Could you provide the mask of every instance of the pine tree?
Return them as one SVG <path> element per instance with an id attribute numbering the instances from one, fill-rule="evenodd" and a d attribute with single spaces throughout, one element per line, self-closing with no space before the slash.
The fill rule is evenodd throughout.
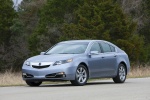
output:
<path id="1" fill-rule="evenodd" d="M 143 13 L 142 14 L 144 15 L 145 19 L 144 24 L 140 30 L 139 29 L 139 34 L 142 34 L 144 37 L 145 45 L 144 50 L 145 54 L 144 52 L 145 58 L 148 58 L 146 59 L 141 59 L 144 60 L 146 62 L 150 61 L 150 8 L 149 10 L 150 6 L 150 0 L 143 0 Z"/>
<path id="2" fill-rule="evenodd" d="M 15 18 L 16 14 L 14 9 L 13 8 L 13 4 L 12 0 L 0 0 L 0 44 L 8 44 L 9 40 L 11 36 L 10 26 L 11 27 L 13 23 L 12 20 L 13 22 L 13 18 Z"/>
<path id="3" fill-rule="evenodd" d="M 12 71 L 20 71 L 22 67 L 24 60 L 30 57 L 30 52 L 28 46 L 28 39 L 29 37 L 35 29 L 39 18 L 37 14 L 39 10 L 45 3 L 45 1 L 43 0 L 23 0 L 21 4 L 19 6 L 17 13 L 18 16 L 13 20 L 13 25 L 10 27 L 12 35 L 9 41 L 10 46 L 8 46 L 7 54 L 3 55 L 6 57 L 3 60 L 7 61 L 2 65 L 5 69 L 12 69 Z"/>
<path id="4" fill-rule="evenodd" d="M 140 56 L 142 50 L 141 49 L 143 46 L 143 37 L 140 36 L 135 34 L 136 30 L 136 25 L 138 25 L 134 22 L 124 14 L 121 7 L 116 0 L 62 0 L 64 1 L 56 0 L 47 0 L 47 2 L 39 14 L 40 18 L 37 28 L 33 34 L 31 36 L 29 40 L 30 48 L 31 51 L 33 55 L 38 54 L 39 52 L 47 49 L 54 44 L 59 41 L 77 39 L 103 39 L 112 42 L 117 45 L 121 48 L 126 51 L 132 60 L 139 60 Z"/>
<path id="5" fill-rule="evenodd" d="M 13 4 L 12 0 L 0 0 L 0 71 L 4 70 L 7 68 L 3 65 L 8 64 L 8 62 L 6 58 L 8 57 L 10 58 L 8 51 L 9 49 L 10 43 L 10 39 L 12 35 L 11 29 L 10 28 L 13 24 L 13 20 L 16 16 L 16 13 L 14 9 L 13 8 Z M 9 67 L 8 65 L 7 67 Z"/>
<path id="6" fill-rule="evenodd" d="M 136 23 L 132 22 L 123 12 L 121 8 L 118 4 L 119 3 L 112 1 L 114 0 L 85 0 L 83 5 L 80 5 L 78 9 L 74 12 L 75 18 L 74 22 L 72 23 L 65 23 L 62 28 L 63 34 L 60 38 L 60 40 L 82 39 L 102 39 L 110 41 L 114 43 L 124 50 L 130 55 L 134 55 L 135 56 L 130 56 L 132 60 L 136 60 L 139 59 L 140 52 L 141 48 L 143 45 L 143 41 L 142 37 L 140 38 L 137 34 L 135 37 L 134 33 L 136 29 Z M 141 41 L 138 42 L 137 38 L 141 40 Z"/>
<path id="7" fill-rule="evenodd" d="M 62 23 L 66 22 L 70 23 L 71 22 L 73 18 L 72 14 L 74 11 L 78 6 L 78 4 L 82 3 L 84 1 L 82 0 L 47 0 L 46 4 L 44 6 L 39 12 L 40 19 L 37 27 L 34 33 L 30 36 L 29 43 L 30 44 L 29 47 L 32 54 L 33 55 L 37 54 L 43 50 L 45 50 L 49 48 L 51 46 L 56 43 L 61 35 L 61 31 Z"/>

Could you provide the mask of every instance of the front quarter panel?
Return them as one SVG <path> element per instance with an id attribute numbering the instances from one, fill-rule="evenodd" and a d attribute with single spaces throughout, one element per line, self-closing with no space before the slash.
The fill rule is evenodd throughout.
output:
<path id="1" fill-rule="evenodd" d="M 87 66 L 86 65 L 87 69 L 89 65 L 88 64 L 88 59 L 87 61 L 88 57 L 86 54 L 82 54 L 84 55 L 81 55 L 77 57 L 76 56 L 73 60 L 75 61 L 73 61 L 73 65 L 76 66 L 76 70 L 78 66 L 78 65 L 82 63 L 86 64 Z"/>

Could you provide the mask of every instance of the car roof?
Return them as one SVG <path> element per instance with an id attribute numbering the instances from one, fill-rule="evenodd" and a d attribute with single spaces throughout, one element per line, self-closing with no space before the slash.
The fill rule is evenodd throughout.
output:
<path id="1" fill-rule="evenodd" d="M 108 41 L 102 40 L 70 40 L 66 41 L 58 42 L 60 43 L 88 43 L 97 42 L 101 42 L 101 41 L 109 44 L 113 46 L 117 49 L 117 52 L 122 52 L 122 51 L 119 47 L 112 43 Z"/>
<path id="2" fill-rule="evenodd" d="M 70 40 L 66 41 L 63 41 L 59 43 L 66 43 L 75 42 L 73 43 L 78 42 L 87 42 L 88 43 L 96 41 L 104 41 L 102 40 Z"/>
<path id="3" fill-rule="evenodd" d="M 114 47 L 118 48 L 118 46 L 117 46 L 114 44 L 108 41 L 102 40 L 70 40 L 66 41 L 59 42 L 61 43 L 87 43 L 98 42 L 102 41 L 114 46 Z M 121 48 L 119 48 L 119 49 L 120 49 Z"/>

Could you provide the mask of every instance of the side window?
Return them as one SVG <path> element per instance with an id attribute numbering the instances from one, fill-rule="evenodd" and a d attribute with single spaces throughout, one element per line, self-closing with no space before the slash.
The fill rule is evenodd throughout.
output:
<path id="1" fill-rule="evenodd" d="M 99 51 L 97 52 L 101 53 L 101 51 L 99 43 L 94 43 L 92 46 L 90 51 Z"/>
<path id="2" fill-rule="evenodd" d="M 103 49 L 103 52 L 111 52 L 111 49 L 109 44 L 102 42 L 101 41 L 101 45 Z"/>
<path id="3" fill-rule="evenodd" d="M 110 45 L 111 51 L 114 52 L 115 52 L 115 47 L 114 47 Z"/>

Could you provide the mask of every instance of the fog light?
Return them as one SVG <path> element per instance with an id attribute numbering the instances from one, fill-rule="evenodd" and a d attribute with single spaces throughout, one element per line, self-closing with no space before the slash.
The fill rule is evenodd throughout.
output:
<path id="1" fill-rule="evenodd" d="M 22 75 L 26 76 L 26 73 L 22 73 Z"/>
<path id="2" fill-rule="evenodd" d="M 57 73 L 57 75 L 64 75 L 66 73 L 62 72 L 58 72 L 60 73 Z"/>
<path id="3" fill-rule="evenodd" d="M 60 72 L 56 74 L 56 77 L 66 77 L 65 72 Z"/>

